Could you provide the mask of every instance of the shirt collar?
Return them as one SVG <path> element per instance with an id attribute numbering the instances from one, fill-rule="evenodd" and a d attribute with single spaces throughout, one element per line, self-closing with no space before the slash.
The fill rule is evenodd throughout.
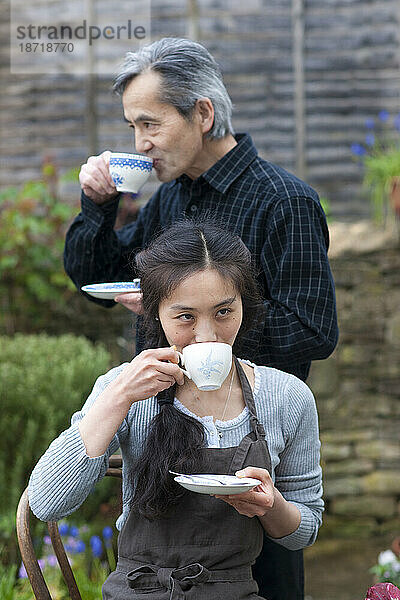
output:
<path id="1" fill-rule="evenodd" d="M 243 172 L 257 156 L 257 151 L 249 134 L 238 134 L 234 136 L 238 144 L 233 148 L 197 179 L 205 179 L 209 184 L 221 193 L 225 193 L 230 186 Z M 189 179 L 186 175 L 182 175 L 176 181 L 185 185 Z"/>

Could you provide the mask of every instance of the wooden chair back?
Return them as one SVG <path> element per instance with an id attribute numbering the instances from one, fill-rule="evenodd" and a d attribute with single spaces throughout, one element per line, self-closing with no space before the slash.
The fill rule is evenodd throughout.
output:
<path id="1" fill-rule="evenodd" d="M 52 600 L 50 593 L 37 560 L 30 531 L 30 510 L 28 496 L 28 489 L 26 488 L 21 496 L 17 510 L 16 521 L 17 537 L 22 559 L 24 565 L 35 596 L 36 600 Z M 71 600 L 82 600 L 78 587 L 65 551 L 61 537 L 58 528 L 57 522 L 51 520 L 47 524 L 54 552 L 56 556 L 64 579 L 68 589 Z M 120 478 L 122 477 L 122 458 L 118 455 L 110 456 L 109 467 L 105 475 Z"/>

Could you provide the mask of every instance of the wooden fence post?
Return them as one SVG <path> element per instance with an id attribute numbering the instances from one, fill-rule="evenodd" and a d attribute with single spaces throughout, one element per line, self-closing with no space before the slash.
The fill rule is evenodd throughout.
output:
<path id="1" fill-rule="evenodd" d="M 293 47 L 294 87 L 294 111 L 295 133 L 295 164 L 296 174 L 301 178 L 305 179 L 307 170 L 306 159 L 306 121 L 305 98 L 304 50 L 304 31 L 305 27 L 304 20 L 304 0 L 292 0 L 292 25 Z"/>
<path id="2" fill-rule="evenodd" d="M 188 25 L 188 35 L 189 39 L 196 41 L 200 40 L 199 15 L 199 9 L 197 0 L 188 0 L 187 11 L 188 17 L 187 21 Z"/>
<path id="3" fill-rule="evenodd" d="M 97 76 L 95 73 L 95 61 L 93 45 L 88 44 L 87 65 L 88 70 L 86 78 L 85 92 L 86 96 L 85 119 L 86 134 L 87 140 L 88 151 L 90 155 L 95 155 L 98 151 L 97 113 L 96 102 L 97 84 L 96 86 Z M 94 20 L 95 12 L 93 0 L 87 0 L 87 20 L 89 24 L 93 24 Z"/>

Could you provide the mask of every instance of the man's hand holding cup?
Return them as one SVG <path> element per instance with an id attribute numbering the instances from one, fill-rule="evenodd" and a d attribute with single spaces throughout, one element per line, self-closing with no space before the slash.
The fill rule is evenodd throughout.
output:
<path id="1" fill-rule="evenodd" d="M 101 155 L 89 157 L 87 161 L 81 168 L 79 176 L 80 185 L 85 195 L 92 199 L 95 203 L 100 205 L 117 196 L 118 192 L 109 172 L 109 163 L 111 155 L 110 151 L 106 150 Z"/>

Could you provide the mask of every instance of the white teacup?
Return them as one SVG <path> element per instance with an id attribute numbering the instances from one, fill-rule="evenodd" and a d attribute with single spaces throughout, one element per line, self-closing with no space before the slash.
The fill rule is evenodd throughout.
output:
<path id="1" fill-rule="evenodd" d="M 192 380 L 201 391 L 209 391 L 219 389 L 229 373 L 232 365 L 232 348 L 229 344 L 217 342 L 206 342 L 191 344 L 184 347 L 182 353 L 179 353 L 184 370 L 185 375 Z"/>
<path id="2" fill-rule="evenodd" d="M 111 153 L 109 165 L 109 172 L 118 191 L 123 192 L 128 192 L 137 193 L 150 176 L 153 164 L 153 160 L 145 155 L 125 153 Z"/>

